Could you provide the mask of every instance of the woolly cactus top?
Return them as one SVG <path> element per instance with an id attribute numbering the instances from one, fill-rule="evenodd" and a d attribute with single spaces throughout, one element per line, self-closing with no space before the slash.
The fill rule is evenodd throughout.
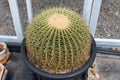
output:
<path id="1" fill-rule="evenodd" d="M 84 64 L 85 64 L 88 59 L 89 59 L 91 47 L 91 37 L 88 28 L 83 20 L 80 15 L 75 12 L 65 8 L 52 8 L 47 10 L 46 10 L 37 15 L 29 25 L 26 30 L 26 43 L 27 53 L 28 57 L 32 63 L 42 70 L 52 73 L 67 73 L 75 70 L 79 68 Z"/>

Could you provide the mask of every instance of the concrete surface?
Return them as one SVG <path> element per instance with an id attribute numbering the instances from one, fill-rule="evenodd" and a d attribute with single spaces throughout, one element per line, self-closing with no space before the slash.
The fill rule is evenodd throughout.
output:
<path id="1" fill-rule="evenodd" d="M 96 58 L 96 63 L 97 71 L 100 77 L 100 80 L 120 80 L 120 75 L 119 77 L 120 73 L 120 56 L 106 55 L 104 55 L 98 54 Z M 26 67 L 21 57 L 21 54 L 19 53 L 12 53 L 11 57 L 10 58 L 10 59 L 6 65 L 5 65 L 9 72 L 6 80 L 34 80 L 33 77 L 34 79 L 34 74 Z"/>
<path id="2" fill-rule="evenodd" d="M 120 80 L 120 59 L 114 59 L 108 58 L 98 57 L 96 58 L 97 70 L 98 71 L 100 78 L 100 80 Z"/>
<path id="3" fill-rule="evenodd" d="M 32 73 L 25 65 L 23 61 L 20 53 L 12 53 L 11 57 L 10 55 L 10 60 L 8 62 L 5 66 L 8 70 L 8 74 L 6 80 L 35 80 L 33 79 L 34 77 L 33 71 Z"/>

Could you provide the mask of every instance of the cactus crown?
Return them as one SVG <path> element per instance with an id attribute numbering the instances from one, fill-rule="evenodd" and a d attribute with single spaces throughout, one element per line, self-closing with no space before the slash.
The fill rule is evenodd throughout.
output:
<path id="1" fill-rule="evenodd" d="M 52 73 L 65 73 L 73 71 L 79 68 L 84 64 L 85 64 L 88 59 L 89 59 L 91 47 L 91 37 L 88 29 L 85 23 L 81 17 L 75 12 L 65 8 L 53 8 L 43 11 L 39 14 L 33 19 L 32 23 L 30 23 L 26 30 L 26 45 L 28 58 L 29 58 L 31 62 L 39 68 L 45 71 Z"/>

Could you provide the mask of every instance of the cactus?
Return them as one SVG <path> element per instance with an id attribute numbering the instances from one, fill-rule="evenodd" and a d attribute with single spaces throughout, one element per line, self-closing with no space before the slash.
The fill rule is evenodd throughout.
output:
<path id="1" fill-rule="evenodd" d="M 46 71 L 50 73 L 57 73 L 55 74 L 64 73 L 68 73 L 76 70 L 86 63 L 88 60 L 90 56 L 91 47 L 92 41 L 90 33 L 87 26 L 81 16 L 75 12 L 69 9 L 65 8 L 50 8 L 50 9 L 42 11 L 41 13 L 36 16 L 28 26 L 26 30 L 26 34 L 25 35 L 26 39 L 26 43 L 27 55 L 30 61 L 37 67 L 42 70 Z"/>

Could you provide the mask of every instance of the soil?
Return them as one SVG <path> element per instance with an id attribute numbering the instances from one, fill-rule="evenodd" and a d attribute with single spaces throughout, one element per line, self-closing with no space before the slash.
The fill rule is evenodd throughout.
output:
<path id="1" fill-rule="evenodd" d="M 117 1 L 111 0 L 103 0 L 102 2 L 99 18 L 97 27 L 95 37 L 104 38 L 109 38 L 120 39 L 120 22 L 119 24 L 120 18 L 120 7 L 119 3 L 120 5 L 120 0 L 115 0 Z M 56 6 L 66 7 L 70 8 L 76 11 L 82 15 L 83 6 L 84 0 L 32 0 L 33 10 L 33 14 L 34 16 L 38 13 L 42 11 L 44 9 L 51 7 L 58 7 Z M 15 33 L 14 26 L 12 20 L 9 6 L 8 1 L 9 0 L 0 0 L 0 35 L 14 35 L 12 36 L 16 35 Z M 28 20 L 27 19 L 26 5 L 25 0 L 18 0 L 18 4 L 20 15 L 22 25 L 23 29 L 23 33 L 25 29 L 25 28 L 27 25 Z"/>
<path id="2" fill-rule="evenodd" d="M 2 52 L 4 50 L 0 48 L 0 52 Z"/>

